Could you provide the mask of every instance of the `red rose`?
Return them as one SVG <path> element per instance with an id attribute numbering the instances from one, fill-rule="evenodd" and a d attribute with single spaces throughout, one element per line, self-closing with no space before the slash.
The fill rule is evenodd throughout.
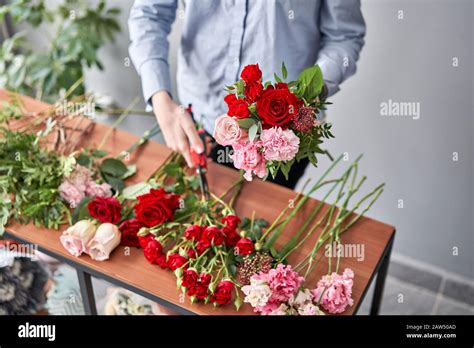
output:
<path id="1" fill-rule="evenodd" d="M 198 281 L 198 276 L 197 272 L 193 269 L 189 269 L 184 272 L 184 273 L 182 277 L 182 286 L 188 289 L 188 295 L 190 289 L 194 289 Z"/>
<path id="2" fill-rule="evenodd" d="M 103 223 L 109 223 L 116 224 L 120 221 L 121 213 L 121 206 L 119 202 L 116 198 L 112 197 L 97 197 L 88 203 L 88 209 L 90 216 L 98 220 Z"/>
<path id="3" fill-rule="evenodd" d="M 229 109 L 227 113 L 229 116 L 234 116 L 240 119 L 248 118 L 250 114 L 250 112 L 248 108 L 248 105 L 246 101 L 242 99 L 237 99 L 237 101 L 229 107 Z"/>
<path id="4" fill-rule="evenodd" d="M 222 230 L 224 234 L 225 238 L 225 245 L 228 247 L 234 247 L 240 239 L 241 237 L 237 232 L 235 229 L 230 228 L 226 226 Z"/>
<path id="5" fill-rule="evenodd" d="M 254 249 L 254 243 L 248 238 L 241 238 L 237 243 L 235 247 L 236 250 L 239 255 L 247 255 L 253 253 Z"/>
<path id="6" fill-rule="evenodd" d="M 119 228 L 121 232 L 121 245 L 133 247 L 140 247 L 140 243 L 137 234 L 139 230 L 143 225 L 138 219 L 132 218 L 122 222 Z"/>
<path id="7" fill-rule="evenodd" d="M 203 272 L 203 273 L 200 274 L 199 278 L 194 290 L 194 294 L 199 300 L 203 300 L 208 297 L 208 288 L 211 281 L 211 275 L 207 274 Z"/>
<path id="8" fill-rule="evenodd" d="M 199 240 L 201 237 L 202 231 L 202 227 L 197 225 L 192 225 L 188 227 L 187 227 L 184 233 L 185 238 L 189 240 Z"/>
<path id="9" fill-rule="evenodd" d="M 288 89 L 288 84 L 284 82 L 279 82 L 275 84 L 275 89 Z"/>
<path id="10" fill-rule="evenodd" d="M 234 288 L 234 284 L 230 281 L 229 280 L 226 280 L 219 282 L 213 294 L 212 295 L 211 301 L 220 305 L 224 305 L 229 304 L 232 298 L 232 292 Z"/>
<path id="11" fill-rule="evenodd" d="M 196 251 L 193 249 L 191 248 L 187 250 L 187 254 L 190 259 L 192 259 L 196 258 Z"/>
<path id="12" fill-rule="evenodd" d="M 182 266 L 186 264 L 188 260 L 184 257 L 176 253 L 173 253 L 168 255 L 168 259 L 167 264 L 170 269 L 174 271 L 175 270 L 182 267 Z"/>
<path id="13" fill-rule="evenodd" d="M 224 97 L 224 100 L 227 104 L 229 108 L 234 104 L 237 102 L 237 98 L 236 94 L 232 93 L 231 93 Z"/>
<path id="14" fill-rule="evenodd" d="M 223 244 L 224 240 L 224 236 L 221 230 L 218 228 L 214 226 L 209 226 L 204 229 L 204 230 L 202 234 L 202 241 L 208 244 L 212 244 L 216 246 Z"/>
<path id="15" fill-rule="evenodd" d="M 153 238 L 150 238 L 147 244 L 144 249 L 144 255 L 148 262 L 152 264 L 158 264 L 157 260 L 160 255 L 162 255 L 162 250 L 163 248 L 160 242 Z"/>
<path id="16" fill-rule="evenodd" d="M 149 193 L 137 197 L 138 202 L 134 207 L 137 219 L 148 227 L 153 227 L 161 224 L 167 221 L 172 221 L 174 210 L 179 207 L 179 195 L 166 193 L 163 189 L 151 189 Z"/>
<path id="17" fill-rule="evenodd" d="M 232 229 L 236 229 L 240 223 L 241 221 L 239 217 L 234 215 L 227 215 L 221 219 L 221 222 L 226 225 L 225 226 L 230 228 Z"/>
<path id="18" fill-rule="evenodd" d="M 209 248 L 211 245 L 211 244 L 205 241 L 201 240 L 199 241 L 198 241 L 195 248 L 198 255 L 200 255 L 205 252 L 205 250 Z"/>
<path id="19" fill-rule="evenodd" d="M 263 92 L 263 86 L 260 81 L 250 83 L 245 86 L 244 94 L 246 98 L 245 98 L 248 103 L 250 103 L 250 104 L 259 100 Z"/>
<path id="20" fill-rule="evenodd" d="M 154 239 L 154 235 L 150 233 L 144 236 L 140 236 L 139 235 L 138 240 L 140 247 L 144 249 L 147 245 L 150 239 Z"/>
<path id="21" fill-rule="evenodd" d="M 262 124 L 266 127 L 278 126 L 286 129 L 298 112 L 299 106 L 303 103 L 298 98 L 287 89 L 266 89 L 263 93 L 262 97 L 257 102 L 257 111 L 259 116 L 262 120 Z"/>
<path id="22" fill-rule="evenodd" d="M 167 261 L 166 259 L 166 255 L 164 254 L 160 254 L 156 259 L 156 263 L 159 267 L 163 269 L 167 269 L 168 267 Z"/>
<path id="23" fill-rule="evenodd" d="M 261 79 L 262 77 L 262 73 L 260 69 L 258 64 L 251 64 L 246 66 L 245 66 L 241 73 L 241 78 L 247 83 L 255 82 Z"/>

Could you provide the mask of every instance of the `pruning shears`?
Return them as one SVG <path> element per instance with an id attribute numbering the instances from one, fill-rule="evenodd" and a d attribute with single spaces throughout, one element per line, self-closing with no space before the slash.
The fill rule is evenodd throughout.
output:
<path id="1" fill-rule="evenodd" d="M 206 143 L 206 131 L 202 127 L 198 127 L 197 131 L 202 142 L 204 146 L 204 151 L 200 154 L 196 153 L 193 149 L 190 150 L 191 154 L 191 157 L 193 164 L 196 168 L 196 173 L 199 179 L 199 184 L 202 196 L 205 200 L 209 200 L 210 196 L 208 183 L 206 174 L 207 172 L 207 166 Z M 186 110 L 194 118 L 191 104 L 189 104 Z"/>

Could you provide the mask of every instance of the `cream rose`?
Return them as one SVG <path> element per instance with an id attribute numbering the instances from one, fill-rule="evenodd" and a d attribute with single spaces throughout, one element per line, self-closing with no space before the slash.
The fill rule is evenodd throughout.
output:
<path id="1" fill-rule="evenodd" d="M 98 228 L 94 237 L 90 241 L 87 247 L 87 252 L 92 259 L 99 261 L 103 261 L 108 259 L 112 251 L 120 244 L 121 236 L 120 232 L 117 226 L 110 223 L 102 223 Z"/>
<path id="2" fill-rule="evenodd" d="M 81 220 L 75 224 L 64 231 L 60 237 L 60 242 L 69 253 L 77 257 L 81 255 L 86 249 L 87 245 L 93 237 L 96 231 L 94 224 L 89 220 Z"/>
<path id="3" fill-rule="evenodd" d="M 231 145 L 235 143 L 241 139 L 243 133 L 239 126 L 239 125 L 235 118 L 227 115 L 222 115 L 216 119 L 215 124 L 214 132 L 213 136 L 217 142 L 219 144 L 223 146 Z"/>

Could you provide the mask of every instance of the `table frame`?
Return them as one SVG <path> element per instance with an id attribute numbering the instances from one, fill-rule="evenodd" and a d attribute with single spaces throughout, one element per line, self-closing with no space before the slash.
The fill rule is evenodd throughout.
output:
<path id="1" fill-rule="evenodd" d="M 127 289 L 176 312 L 183 315 L 197 315 L 195 313 L 127 283 L 83 265 L 63 256 L 38 245 L 38 250 L 76 269 L 84 308 L 86 315 L 98 315 L 91 278 L 94 277 L 105 280 L 117 286 Z M 367 285 L 353 313 L 356 314 L 370 286 L 376 277 L 375 287 L 369 314 L 378 316 L 380 307 L 393 245 L 395 234 L 395 230 L 383 252 L 382 256 L 379 260 L 375 269 L 371 276 Z M 22 243 L 28 244 L 29 242 L 20 238 L 6 230 L 4 234 L 5 238 L 12 239 Z"/>

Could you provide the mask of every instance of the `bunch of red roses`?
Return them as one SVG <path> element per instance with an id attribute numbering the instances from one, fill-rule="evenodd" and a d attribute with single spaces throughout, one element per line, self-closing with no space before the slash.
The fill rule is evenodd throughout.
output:
<path id="1" fill-rule="evenodd" d="M 318 118 L 319 111 L 324 109 L 325 103 L 323 90 L 324 84 L 321 71 L 317 65 L 304 70 L 300 75 L 297 80 L 286 83 L 279 76 L 275 74 L 276 83 L 262 82 L 262 72 L 257 64 L 252 64 L 244 67 L 241 73 L 241 79 L 231 86 L 227 86 L 228 95 L 224 99 L 228 107 L 228 113 L 216 119 L 214 133 L 214 137 L 219 144 L 225 146 L 232 146 L 233 152 L 232 159 L 235 167 L 245 171 L 244 177 L 250 181 L 254 175 L 264 179 L 269 173 L 274 177 L 280 169 L 286 176 L 295 161 L 307 158 L 316 166 L 317 161 L 314 153 L 322 153 L 319 147 L 321 137 L 327 138 L 332 137 L 329 124 L 321 122 Z M 282 75 L 285 80 L 287 76 L 286 67 L 282 63 Z"/>
<path id="2" fill-rule="evenodd" d="M 218 225 L 209 225 L 187 224 L 183 232 L 177 234 L 172 231 L 156 236 L 152 233 L 138 237 L 140 245 L 144 248 L 144 255 L 149 262 L 158 265 L 162 268 L 174 271 L 178 279 L 178 286 L 190 297 L 192 302 L 201 301 L 210 302 L 216 305 L 225 305 L 230 303 L 236 286 L 233 280 L 234 276 L 229 268 L 233 255 L 249 255 L 255 251 L 254 243 L 248 238 L 241 236 L 237 229 L 241 219 L 234 215 L 227 215 L 221 219 Z M 237 300 L 236 305 L 240 306 L 240 299 L 236 290 Z M 171 248 L 167 247 L 171 244 Z"/>

